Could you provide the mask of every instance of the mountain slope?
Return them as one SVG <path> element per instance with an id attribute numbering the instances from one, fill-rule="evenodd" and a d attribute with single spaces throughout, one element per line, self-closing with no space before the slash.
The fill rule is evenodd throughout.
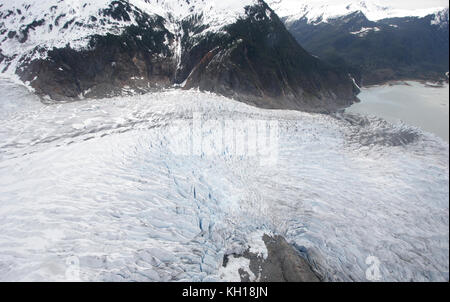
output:
<path id="1" fill-rule="evenodd" d="M 248 7 L 246 11 L 246 17 L 224 28 L 226 34 L 222 36 L 213 35 L 197 44 L 192 48 L 189 41 L 186 53 L 191 57 L 197 53 L 199 48 L 203 48 L 201 53 L 206 53 L 194 68 L 186 83 L 186 87 L 194 87 L 198 85 L 201 89 L 210 90 L 215 90 L 225 95 L 238 97 L 243 95 L 261 107 L 276 108 L 280 99 L 290 108 L 298 108 L 297 100 L 303 100 L 301 107 L 313 110 L 315 106 L 326 107 L 329 100 L 333 100 L 340 106 L 345 106 L 356 92 L 347 75 L 324 64 L 310 55 L 298 45 L 275 14 L 271 11 L 267 5 L 263 4 L 258 6 Z"/>
<path id="2" fill-rule="evenodd" d="M 4 73 L 17 74 L 39 94 L 55 100 L 70 100 L 75 98 L 111 96 L 126 93 L 142 92 L 175 85 L 217 92 L 261 107 L 298 109 L 319 111 L 335 109 L 352 103 L 358 90 L 346 73 L 324 63 L 310 55 L 297 44 L 276 15 L 263 1 L 252 0 L 240 1 L 135 0 L 99 1 L 65 1 L 47 0 L 31 2 L 20 1 L 0 7 L 2 23 L 0 27 L 2 56 L 0 66 Z"/>
<path id="3" fill-rule="evenodd" d="M 284 16 L 283 20 L 290 31 L 305 49 L 331 64 L 345 69 L 355 77 L 360 85 L 379 84 L 390 80 L 405 79 L 433 80 L 438 81 L 447 79 L 445 74 L 449 69 L 448 9 L 408 10 L 401 11 L 360 1 L 337 7 L 333 15 L 331 8 L 320 6 L 322 12 L 318 14 L 318 7 L 304 6 L 298 9 L 301 13 Z M 288 6 L 282 2 L 278 4 L 279 11 L 283 12 L 282 8 Z"/>

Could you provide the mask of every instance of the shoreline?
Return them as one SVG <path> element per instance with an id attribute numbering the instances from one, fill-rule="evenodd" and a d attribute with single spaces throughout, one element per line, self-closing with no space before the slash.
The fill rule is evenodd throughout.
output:
<path id="1" fill-rule="evenodd" d="M 408 82 L 412 82 L 419 83 L 426 87 L 435 88 L 444 88 L 449 85 L 449 81 L 443 81 L 445 80 L 437 81 L 432 80 L 414 79 L 400 79 L 396 80 L 391 80 L 387 81 L 377 84 L 364 85 L 360 86 L 361 89 L 365 89 L 378 87 L 389 86 L 394 86 L 398 85 L 411 86 Z"/>
<path id="2" fill-rule="evenodd" d="M 358 97 L 362 101 L 345 109 L 345 112 L 352 113 L 357 113 L 367 115 L 374 115 L 387 121 L 393 123 L 401 121 L 407 124 L 418 128 L 425 132 L 433 134 L 441 138 L 445 142 L 449 143 L 448 132 L 444 129 L 448 129 L 448 110 L 449 102 L 448 95 L 449 83 L 444 83 L 438 85 L 423 81 L 392 81 L 383 85 L 379 85 L 368 87 L 364 87 Z"/>

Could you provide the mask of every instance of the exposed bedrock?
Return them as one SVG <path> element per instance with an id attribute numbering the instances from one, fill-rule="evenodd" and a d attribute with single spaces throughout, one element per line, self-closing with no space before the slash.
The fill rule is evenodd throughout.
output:
<path id="1" fill-rule="evenodd" d="M 249 267 L 252 274 L 256 277 L 258 282 L 320 282 L 319 277 L 314 273 L 309 264 L 282 236 L 274 236 L 264 235 L 262 238 L 266 246 L 268 254 L 266 258 L 250 252 L 250 250 L 245 251 L 242 255 L 232 255 L 235 257 L 243 257 L 251 261 Z M 250 279 L 250 274 L 243 269 L 239 269 L 239 274 L 242 282 L 256 281 Z M 226 267 L 228 263 L 228 255 L 224 260 L 224 266 Z"/>

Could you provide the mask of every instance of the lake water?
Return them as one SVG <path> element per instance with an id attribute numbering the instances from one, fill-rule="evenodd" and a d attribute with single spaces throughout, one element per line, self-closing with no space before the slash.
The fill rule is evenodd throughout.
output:
<path id="1" fill-rule="evenodd" d="M 443 87 L 430 87 L 418 82 L 413 82 L 409 81 L 396 85 L 387 85 L 364 88 L 359 96 L 361 103 L 356 104 L 347 110 L 346 112 L 374 115 L 382 118 L 390 122 L 397 122 L 402 121 L 412 126 L 418 127 L 425 131 L 432 133 L 440 137 L 447 142 L 449 142 L 449 85 L 447 84 Z"/>

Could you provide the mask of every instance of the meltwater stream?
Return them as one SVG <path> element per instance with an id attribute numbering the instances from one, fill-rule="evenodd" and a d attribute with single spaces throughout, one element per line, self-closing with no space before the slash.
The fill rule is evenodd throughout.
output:
<path id="1" fill-rule="evenodd" d="M 346 114 L 335 116 L 257 109 L 213 94 L 173 90 L 145 95 L 101 100 L 88 100 L 63 104 L 44 104 L 21 87 L 2 79 L 0 83 L 0 281 L 67 281 L 75 265 L 79 279 L 87 281 L 215 281 L 228 280 L 220 271 L 224 255 L 247 248 L 255 234 L 274 233 L 282 235 L 300 251 L 306 251 L 315 271 L 328 281 L 367 281 L 367 271 L 376 259 L 381 281 L 449 281 L 449 146 L 438 138 L 402 124 L 390 124 L 378 119 Z M 194 129 L 194 113 L 200 114 L 202 121 L 272 121 L 277 123 L 278 141 L 276 162 L 263 166 L 259 160 L 226 147 L 211 153 L 180 152 L 182 148 L 194 149 L 194 131 L 174 131 L 174 125 L 181 122 L 185 129 Z M 201 136 L 206 139 L 213 133 L 201 130 Z M 238 127 L 234 136 L 245 135 Z"/>

